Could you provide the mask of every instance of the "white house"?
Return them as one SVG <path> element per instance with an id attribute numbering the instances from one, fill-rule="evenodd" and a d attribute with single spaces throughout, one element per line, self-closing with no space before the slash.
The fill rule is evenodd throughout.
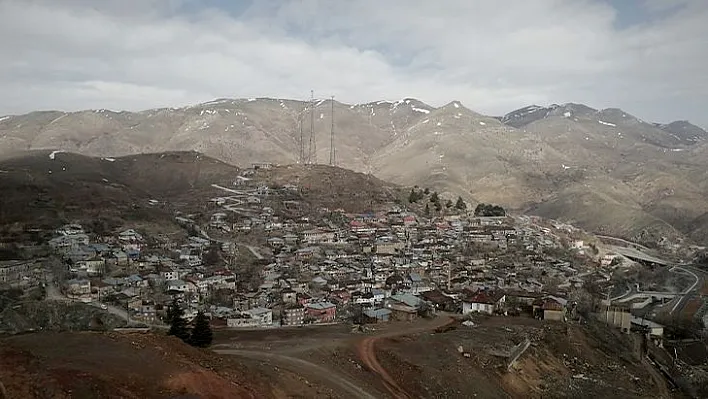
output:
<path id="1" fill-rule="evenodd" d="M 184 292 L 188 291 L 188 287 L 187 283 L 181 280 L 177 279 L 178 280 L 173 280 L 167 281 L 167 290 L 170 291 L 175 291 Z"/>
<path id="2" fill-rule="evenodd" d="M 496 311 L 501 310 L 505 302 L 506 298 L 504 292 L 498 291 L 479 290 L 475 293 L 467 296 L 463 301 L 463 306 L 462 313 L 464 314 L 475 313 L 473 312 L 492 314 Z"/>

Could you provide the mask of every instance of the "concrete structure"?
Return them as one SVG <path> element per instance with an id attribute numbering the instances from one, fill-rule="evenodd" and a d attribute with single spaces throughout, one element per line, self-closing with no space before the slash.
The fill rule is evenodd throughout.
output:
<path id="1" fill-rule="evenodd" d="M 631 319 L 631 323 L 633 326 L 642 327 L 647 329 L 650 336 L 655 337 L 662 337 L 663 335 L 664 326 L 658 323 L 648 320 L 632 316 Z"/>
<path id="2" fill-rule="evenodd" d="M 631 325 L 631 320 L 632 316 L 627 308 L 619 307 L 607 307 L 604 311 L 600 313 L 600 320 L 619 328 L 623 332 L 629 333 Z"/>
<path id="3" fill-rule="evenodd" d="M 314 303 L 310 303 L 306 305 L 306 310 L 305 312 L 308 318 L 312 319 L 316 322 L 322 323 L 331 322 L 335 320 L 336 316 L 336 305 L 329 302 L 318 302 Z"/>
<path id="4" fill-rule="evenodd" d="M 305 308 L 300 305 L 292 305 L 283 310 L 282 325 L 287 326 L 300 326 L 304 324 L 305 314 Z"/>

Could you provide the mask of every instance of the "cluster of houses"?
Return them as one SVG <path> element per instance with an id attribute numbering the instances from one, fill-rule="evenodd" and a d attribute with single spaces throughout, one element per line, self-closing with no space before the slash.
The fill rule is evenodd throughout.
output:
<path id="1" fill-rule="evenodd" d="M 261 285 L 234 293 L 233 306 L 213 309 L 212 316 L 226 326 L 255 328 L 360 320 L 364 322 L 384 322 L 390 320 L 412 320 L 429 311 L 502 314 L 522 309 L 539 318 L 563 320 L 575 305 L 567 299 L 567 292 L 581 286 L 586 277 L 606 279 L 599 268 L 586 269 L 567 260 L 548 256 L 545 250 L 562 248 L 559 237 L 549 229 L 536 226 L 531 218 L 483 217 L 456 214 L 429 219 L 394 205 L 381 211 L 352 214 L 340 209 L 320 209 L 305 213 L 296 186 L 267 187 L 250 172 L 235 180 L 236 189 L 222 188 L 231 195 L 212 199 L 209 203 L 216 205 L 206 231 L 228 233 L 238 242 L 240 234 L 260 238 L 259 248 L 268 255 L 260 270 Z M 587 249 L 582 241 L 575 239 L 567 250 L 582 256 Z M 572 229 L 572 226 L 560 225 L 554 228 Z M 229 212 L 235 213 L 229 219 L 223 215 Z"/>
<path id="2" fill-rule="evenodd" d="M 384 322 L 391 320 L 412 320 L 429 312 L 442 311 L 466 313 L 510 314 L 522 309 L 539 318 L 562 320 L 575 307 L 566 294 L 589 278 L 609 279 L 600 267 L 587 267 L 548 254 L 549 249 L 563 249 L 556 231 L 539 227 L 528 217 L 477 217 L 467 214 L 453 214 L 426 219 L 397 205 L 367 213 L 349 213 L 341 209 L 309 208 L 294 185 L 271 187 L 259 181 L 253 169 L 238 177 L 232 188 L 213 185 L 229 195 L 208 200 L 208 214 L 197 221 L 193 215 L 178 215 L 175 220 L 191 233 L 179 243 L 162 235 L 152 236 L 130 229 L 90 240 L 90 235 L 77 223 L 61 227 L 48 245 L 65 260 L 73 278 L 63 284 L 64 295 L 77 300 L 120 303 L 135 320 L 158 321 L 173 298 L 183 303 L 188 316 L 206 310 L 215 325 L 236 328 L 258 328 L 347 321 Z M 245 284 L 242 278 L 244 265 L 223 260 L 248 247 L 259 250 L 257 285 Z M 588 248 L 578 239 L 565 250 L 581 257 Z M 204 260 L 209 252 L 217 252 L 216 259 Z M 239 244 L 246 236 L 251 246 Z"/>

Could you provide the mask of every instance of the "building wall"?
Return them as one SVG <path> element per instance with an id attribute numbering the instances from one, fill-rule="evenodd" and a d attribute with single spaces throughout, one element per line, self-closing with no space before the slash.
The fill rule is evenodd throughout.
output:
<path id="1" fill-rule="evenodd" d="M 466 314 L 476 312 L 492 314 L 494 310 L 494 306 L 490 304 L 475 303 L 463 302 L 463 314 Z"/>
<path id="2" fill-rule="evenodd" d="M 629 332 L 631 324 L 631 314 L 627 311 L 619 309 L 610 309 L 600 313 L 600 320 L 604 321 L 609 324 L 619 328 L 624 332 Z"/>
<path id="3" fill-rule="evenodd" d="M 559 310 L 544 310 L 544 320 L 563 321 L 564 317 L 564 312 Z"/>

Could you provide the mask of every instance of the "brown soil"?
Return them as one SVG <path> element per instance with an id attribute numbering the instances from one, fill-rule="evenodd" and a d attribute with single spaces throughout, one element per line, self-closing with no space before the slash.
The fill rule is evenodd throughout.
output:
<path id="1" fill-rule="evenodd" d="M 4 338 L 0 342 L 0 377 L 9 398 L 166 398 L 182 395 L 193 395 L 200 398 L 256 398 L 283 397 L 288 392 L 300 392 L 307 397 L 320 396 L 322 391 L 317 385 L 291 379 L 278 379 L 279 374 L 267 376 L 254 371 L 232 358 L 221 357 L 209 351 L 192 348 L 171 337 L 150 334 L 88 333 L 37 333 Z"/>

